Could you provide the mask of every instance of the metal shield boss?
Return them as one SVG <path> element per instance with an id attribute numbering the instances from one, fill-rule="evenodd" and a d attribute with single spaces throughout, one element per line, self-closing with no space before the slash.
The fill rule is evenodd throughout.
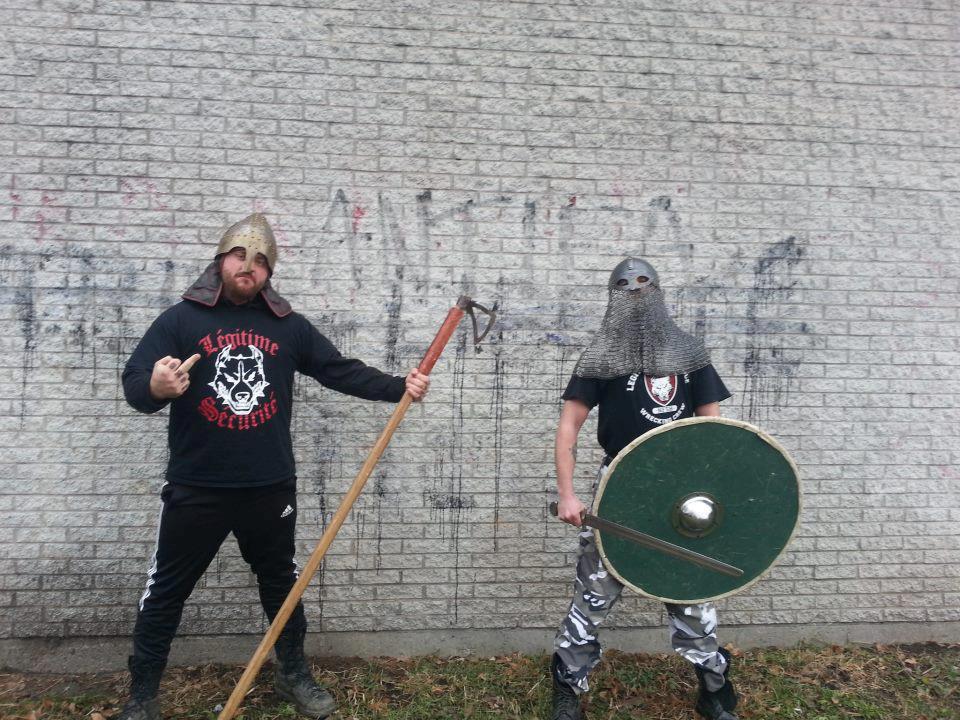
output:
<path id="1" fill-rule="evenodd" d="M 643 434 L 620 452 L 601 481 L 594 502 L 593 515 L 743 570 L 737 577 L 663 552 L 601 529 L 594 530 L 605 566 L 617 579 L 643 595 L 670 603 L 693 604 L 714 600 L 739 592 L 758 581 L 782 555 L 797 529 L 801 502 L 797 467 L 785 450 L 771 437 L 748 423 L 720 418 L 696 417 L 674 422 Z"/>

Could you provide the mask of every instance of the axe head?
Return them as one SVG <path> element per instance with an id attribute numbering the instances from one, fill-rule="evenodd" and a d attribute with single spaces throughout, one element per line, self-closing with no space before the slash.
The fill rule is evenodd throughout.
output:
<path id="1" fill-rule="evenodd" d="M 496 312 L 472 300 L 469 296 L 462 295 L 458 298 L 457 307 L 470 315 L 473 329 L 473 339 L 475 345 L 479 345 L 482 341 L 489 333 L 493 326 L 497 317 Z M 476 310 L 487 316 L 487 321 L 486 326 L 482 332 L 479 332 L 478 321 L 475 312 Z"/>

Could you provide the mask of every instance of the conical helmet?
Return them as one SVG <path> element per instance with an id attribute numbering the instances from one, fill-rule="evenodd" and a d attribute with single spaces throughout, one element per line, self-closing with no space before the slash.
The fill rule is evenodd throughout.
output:
<path id="1" fill-rule="evenodd" d="M 234 224 L 227 229 L 221 239 L 217 249 L 217 256 L 228 252 L 237 247 L 243 247 L 246 251 L 246 260 L 242 271 L 249 271 L 253 264 L 258 253 L 263 254 L 266 258 L 272 274 L 277 258 L 277 244 L 272 230 L 264 215 L 260 213 L 255 213 Z"/>
<path id="2" fill-rule="evenodd" d="M 611 273 L 608 285 L 609 289 L 622 290 L 635 290 L 642 289 L 650 285 L 659 287 L 659 278 L 657 272 L 649 262 L 636 258 L 627 258 L 618 264 Z"/>

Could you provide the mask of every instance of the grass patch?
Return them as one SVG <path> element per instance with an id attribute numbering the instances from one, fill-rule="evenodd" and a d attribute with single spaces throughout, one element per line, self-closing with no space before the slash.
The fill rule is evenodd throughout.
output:
<path id="1" fill-rule="evenodd" d="M 742 720 L 958 720 L 960 716 L 960 646 L 930 644 L 909 646 L 842 647 L 836 646 L 734 651 L 733 678 L 742 700 L 737 712 Z M 547 656 L 511 655 L 496 658 L 318 659 L 313 664 L 317 678 L 329 688 L 338 701 L 337 720 L 493 720 L 542 718 L 548 715 L 550 696 Z M 592 691 L 584 700 L 590 720 L 690 720 L 696 689 L 694 673 L 679 657 L 671 655 L 643 655 L 609 652 L 592 678 Z M 103 675 L 40 675 L 0 672 L 0 717 L 4 720 L 109 720 L 117 715 L 126 695 L 126 673 Z M 215 720 L 217 706 L 227 699 L 242 670 L 236 666 L 207 665 L 169 669 L 160 690 L 164 718 Z M 292 707 L 271 693 L 270 673 L 264 671 L 237 717 L 254 720 L 298 717 Z"/>

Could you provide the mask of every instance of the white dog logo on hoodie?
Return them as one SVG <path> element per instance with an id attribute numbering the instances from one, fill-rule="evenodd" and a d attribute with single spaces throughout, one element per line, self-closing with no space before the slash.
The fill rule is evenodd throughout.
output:
<path id="1" fill-rule="evenodd" d="M 235 348 L 231 346 L 224 347 L 217 356 L 215 365 L 216 373 L 214 380 L 208 384 L 217 392 L 217 397 L 237 415 L 248 415 L 264 396 L 266 387 L 270 385 L 265 376 L 262 351 L 253 345 Z"/>

